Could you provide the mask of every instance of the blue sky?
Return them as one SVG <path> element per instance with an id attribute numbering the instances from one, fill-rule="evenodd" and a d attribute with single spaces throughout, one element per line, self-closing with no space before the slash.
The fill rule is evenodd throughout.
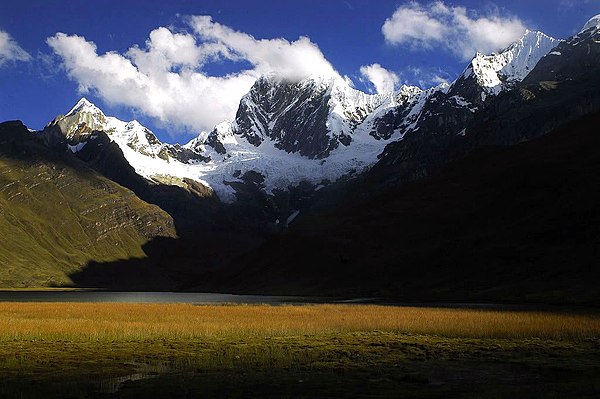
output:
<path id="1" fill-rule="evenodd" d="M 0 120 L 21 119 L 32 128 L 41 128 L 58 114 L 65 113 L 83 94 L 108 114 L 127 120 L 135 118 L 156 132 L 162 140 L 185 142 L 198 132 L 231 115 L 240 97 L 259 74 L 275 71 L 291 78 L 300 78 L 310 74 L 335 74 L 351 80 L 357 89 L 374 92 L 403 84 L 430 86 L 445 80 L 452 81 L 463 69 L 474 50 L 487 52 L 497 50 L 525 28 L 542 31 L 557 38 L 564 38 L 576 33 L 590 17 L 600 13 L 600 2 L 588 0 L 429 1 L 425 2 L 352 0 L 246 1 L 137 0 L 103 1 L 3 0 L 0 7 Z"/>

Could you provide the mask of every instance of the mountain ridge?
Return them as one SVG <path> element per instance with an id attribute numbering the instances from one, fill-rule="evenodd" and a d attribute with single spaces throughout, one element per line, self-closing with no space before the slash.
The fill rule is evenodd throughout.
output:
<path id="1" fill-rule="evenodd" d="M 387 144 L 402 140 L 407 133 L 418 131 L 432 122 L 430 116 L 444 112 L 449 116 L 452 111 L 458 133 L 479 109 L 485 106 L 486 98 L 513 88 L 557 41 L 539 32 L 527 31 L 521 39 L 499 53 L 488 56 L 476 55 L 463 74 L 450 86 L 443 85 L 425 90 L 405 85 L 393 92 L 384 94 L 368 94 L 352 88 L 342 77 L 313 77 L 297 82 L 290 82 L 273 75 L 259 78 L 242 100 L 234 121 L 222 123 L 210 132 L 200 134 L 185 145 L 161 143 L 155 135 L 136 121 L 125 122 L 105 115 L 101 110 L 85 99 L 80 100 L 64 117 L 59 117 L 44 130 L 49 132 L 57 125 L 59 132 L 49 136 L 66 136 L 69 150 L 79 152 L 93 136 L 92 130 L 105 131 L 111 140 L 118 144 L 128 162 L 141 177 L 159 184 L 177 185 L 187 189 L 186 180 L 194 181 L 226 203 L 236 202 L 240 184 L 245 184 L 244 176 L 256 173 L 261 176 L 261 189 L 268 195 L 306 182 L 316 188 L 325 186 L 341 179 L 359 175 L 377 163 Z M 485 78 L 494 75 L 492 81 Z"/>

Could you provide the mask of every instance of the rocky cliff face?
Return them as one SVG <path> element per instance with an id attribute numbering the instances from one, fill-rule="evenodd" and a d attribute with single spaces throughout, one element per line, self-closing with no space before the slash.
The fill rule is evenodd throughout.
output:
<path id="1" fill-rule="evenodd" d="M 324 134 L 316 135 L 316 131 L 326 131 L 330 96 L 327 85 L 320 85 L 316 82 L 302 82 L 298 83 L 274 82 L 267 78 L 261 78 L 254 85 L 249 93 L 242 100 L 236 116 L 236 124 L 233 130 L 246 139 L 251 144 L 257 147 L 266 139 L 271 139 L 277 148 L 290 152 L 298 152 L 303 155 L 316 158 L 321 158 L 325 157 L 342 142 L 348 142 L 347 136 L 343 135 L 335 137 Z"/>
<path id="2" fill-rule="evenodd" d="M 277 148 L 290 153 L 298 153 L 309 158 L 323 159 L 328 157 L 332 151 L 342 146 L 349 147 L 352 142 L 354 133 L 358 131 L 367 131 L 377 138 L 390 139 L 389 132 L 381 133 L 381 129 L 373 129 L 374 114 L 384 109 L 408 105 L 422 92 L 419 88 L 403 86 L 398 92 L 381 95 L 370 95 L 351 88 L 342 78 L 312 78 L 299 82 L 289 82 L 273 77 L 263 77 L 257 81 L 248 94 L 242 98 L 232 130 L 257 148 L 266 140 L 272 141 Z"/>

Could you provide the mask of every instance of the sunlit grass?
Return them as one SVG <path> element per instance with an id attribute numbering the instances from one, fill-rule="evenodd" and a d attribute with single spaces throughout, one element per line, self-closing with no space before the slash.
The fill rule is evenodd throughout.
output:
<path id="1" fill-rule="evenodd" d="M 364 370 L 377 378 L 377 370 L 390 369 L 413 362 L 476 361 L 487 359 L 494 362 L 529 361 L 554 367 L 559 359 L 577 364 L 582 357 L 597 356 L 600 333 L 600 317 L 596 314 L 567 314 L 547 312 L 507 311 L 361 305 L 222 305 L 198 306 L 183 304 L 58 303 L 0 303 L 0 378 L 50 378 L 85 379 L 90 375 L 117 376 L 135 373 L 141 367 L 163 367 L 168 370 L 254 373 L 263 370 L 290 372 L 345 370 Z"/>
<path id="2" fill-rule="evenodd" d="M 579 315 L 543 312 L 375 306 L 367 305 L 308 305 L 304 306 L 226 305 L 197 306 L 185 304 L 53 303 L 0 303 L 0 341 L 29 340 L 106 341 L 130 341 L 134 340 L 223 338 L 230 339 L 308 335 L 325 335 L 339 333 L 376 331 L 449 337 L 482 338 L 520 338 L 575 339 L 595 338 L 600 336 L 600 318 L 596 315 Z"/>

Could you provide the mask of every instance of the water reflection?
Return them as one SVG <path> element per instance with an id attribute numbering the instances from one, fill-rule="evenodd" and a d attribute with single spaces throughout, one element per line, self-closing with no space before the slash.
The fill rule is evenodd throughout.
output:
<path id="1" fill-rule="evenodd" d="M 114 394 L 120 391 L 127 383 L 155 378 L 174 370 L 173 366 L 169 366 L 162 363 L 155 364 L 137 364 L 135 368 L 135 372 L 124 376 L 99 378 L 96 382 L 94 390 L 98 393 L 103 394 Z"/>
<path id="2" fill-rule="evenodd" d="M 85 376 L 36 376 L 30 375 L 26 377 L 10 378 L 2 378 L 0 385 L 0 398 L 18 398 L 22 399 L 37 398 L 92 398 L 97 397 L 101 398 L 117 396 L 128 384 L 138 381 L 149 380 L 172 373 L 177 370 L 174 366 L 170 366 L 160 363 L 155 364 L 134 364 L 134 370 L 131 374 L 121 375 L 106 375 L 101 374 Z"/>
<path id="3" fill-rule="evenodd" d="M 0 291 L 0 302 L 110 302 L 133 303 L 173 303 L 206 304 L 240 303 L 249 304 L 278 304 L 304 302 L 313 302 L 307 298 L 288 296 L 235 295 L 231 294 L 209 293 L 160 292 L 119 292 L 97 291 Z"/>

